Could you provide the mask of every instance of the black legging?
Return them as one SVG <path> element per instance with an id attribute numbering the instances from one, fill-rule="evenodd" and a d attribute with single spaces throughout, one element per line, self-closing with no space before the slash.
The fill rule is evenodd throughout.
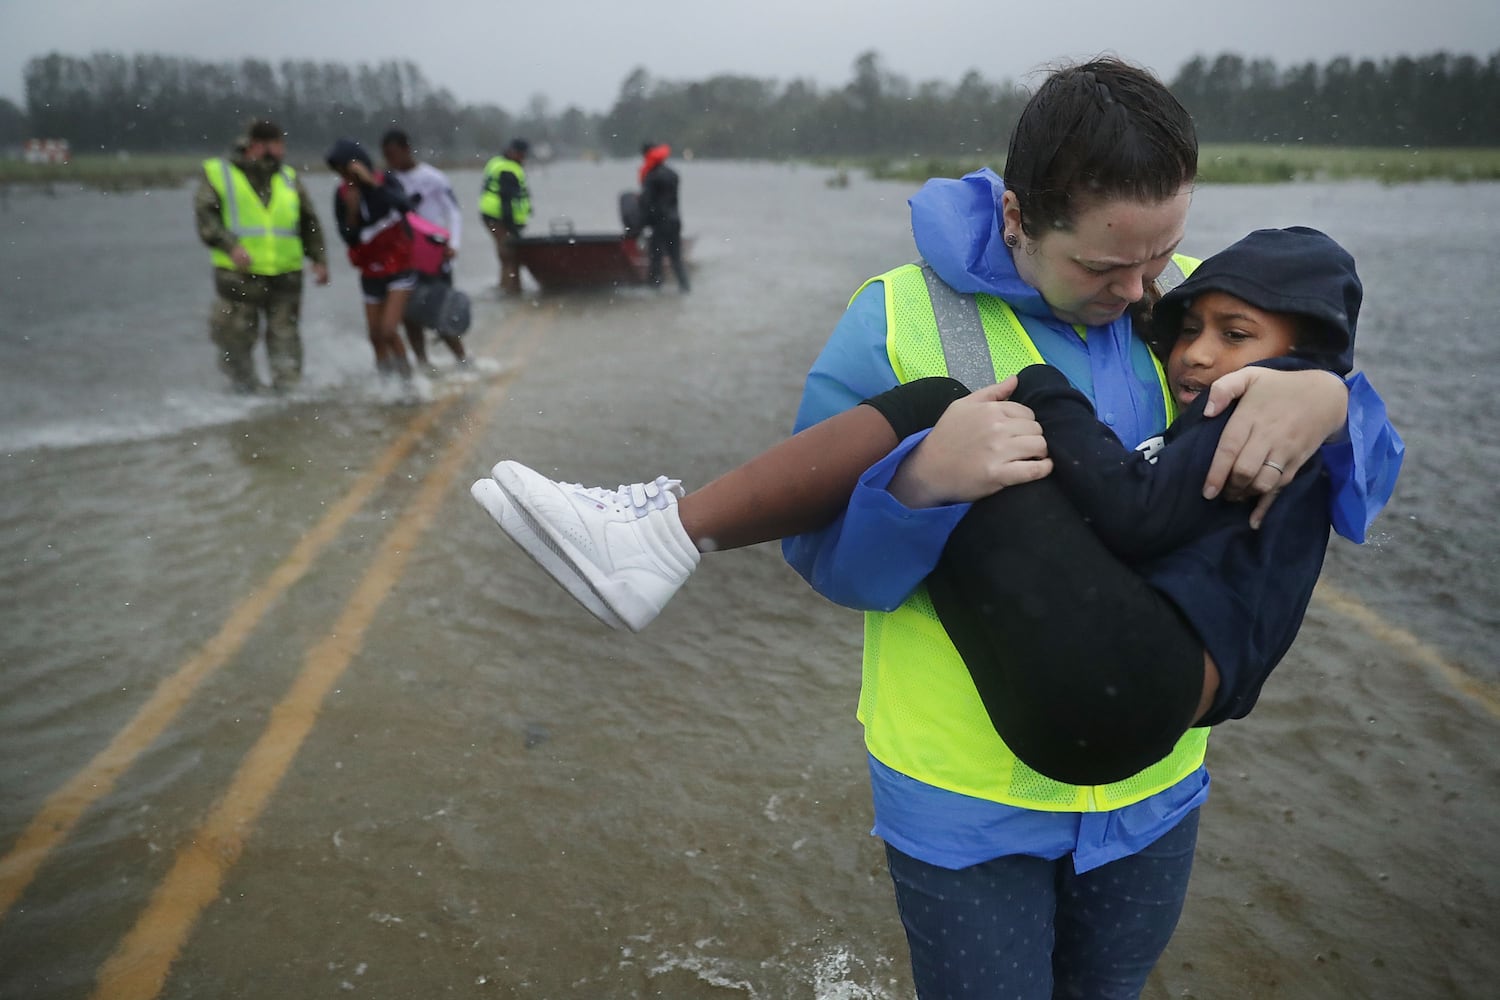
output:
<path id="1" fill-rule="evenodd" d="M 1043 775 L 1071 784 L 1092 785 L 1122 780 L 1163 759 L 1192 724 L 1202 690 L 1203 644 L 1177 607 L 1104 546 L 1054 480 L 1009 487 L 976 503 L 955 529 L 926 585 L 938 616 L 968 668 L 997 733 L 1019 759 Z M 948 405 L 969 392 L 953 379 L 935 378 L 911 382 L 867 401 L 889 421 L 900 439 L 934 425 Z"/>
<path id="2" fill-rule="evenodd" d="M 668 259 L 682 291 L 690 291 L 690 283 L 682 255 L 680 220 L 652 224 L 648 242 L 648 282 L 655 287 L 662 283 L 663 256 Z"/>

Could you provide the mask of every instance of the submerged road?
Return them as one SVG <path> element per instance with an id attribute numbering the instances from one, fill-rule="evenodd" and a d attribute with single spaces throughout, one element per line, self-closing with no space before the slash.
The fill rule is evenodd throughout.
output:
<path id="1" fill-rule="evenodd" d="M 103 1000 L 149 1000 L 162 995 L 172 970 L 206 911 L 223 894 L 225 881 L 318 720 L 326 698 L 365 649 L 369 631 L 443 506 L 467 503 L 466 484 L 484 463 L 475 451 L 506 402 L 507 392 L 559 319 L 556 305 L 520 312 L 502 338 L 512 348 L 502 374 L 414 410 L 389 445 L 372 455 L 362 471 L 259 584 L 231 608 L 219 630 L 162 683 L 96 757 L 49 798 L 0 861 L 0 922 L 24 894 L 54 851 L 68 838 L 88 809 L 104 798 L 187 709 L 205 680 L 230 665 L 254 632 L 276 629 L 276 616 L 286 600 L 386 482 L 402 472 L 416 479 L 416 489 L 388 526 L 328 632 L 307 648 L 294 681 L 268 714 L 266 723 L 200 825 L 174 850 L 171 864 L 130 928 L 98 970 L 91 996 Z M 1325 581 L 1314 601 L 1343 620 L 1341 627 L 1361 631 L 1383 644 L 1392 658 L 1423 669 L 1499 720 L 1500 702 L 1492 686 L 1448 662 L 1441 653 L 1406 630 L 1390 624 L 1350 594 Z M 405 473 L 419 448 L 436 449 L 435 456 L 420 473 Z"/>
<path id="2" fill-rule="evenodd" d="M 366 996 L 888 998 L 910 996 L 903 941 L 871 821 L 857 723 L 858 617 L 812 597 L 769 546 L 710 558 L 658 623 L 638 637 L 608 632 L 572 604 L 477 511 L 465 488 L 498 457 L 515 457 L 560 477 L 609 485 L 669 473 L 697 485 L 783 435 L 807 367 L 857 281 L 910 251 L 895 212 L 903 193 L 860 183 L 829 201 L 819 177 L 760 167 L 724 167 L 723 200 L 702 213 L 704 269 L 693 295 L 550 298 L 481 309 L 472 347 L 501 363 L 487 381 L 439 380 L 435 401 L 411 410 L 335 394 L 153 439 L 7 455 L 3 529 L 8 551 L 0 752 L 6 760 L 0 852 L 0 998 Z M 1477 834 L 1500 819 L 1500 761 L 1492 748 L 1500 705 L 1481 623 L 1431 598 L 1435 524 L 1443 509 L 1487 494 L 1448 478 L 1442 504 L 1393 509 L 1389 534 L 1362 550 L 1337 544 L 1304 631 L 1253 717 L 1216 731 L 1209 754 L 1215 778 L 1186 914 L 1147 997 L 1481 996 L 1500 974 L 1500 846 Z M 747 179 L 838 218 L 785 209 L 749 222 L 736 195 Z M 1415 413 L 1393 365 L 1372 374 L 1402 413 Z M 1418 464 L 1407 495 L 1424 501 L 1434 479 Z"/>
<path id="3" fill-rule="evenodd" d="M 273 710 L 268 724 L 205 821 L 177 852 L 175 863 L 130 932 L 100 970 L 94 997 L 145 1000 L 159 995 L 170 971 L 203 911 L 219 894 L 225 874 L 239 858 L 246 840 L 315 723 L 326 696 L 364 646 L 365 635 L 442 504 L 453 499 L 459 481 L 471 468 L 476 439 L 502 404 L 506 385 L 520 372 L 556 311 L 522 313 L 516 354 L 502 375 L 477 389 L 478 400 L 451 394 L 415 411 L 405 427 L 258 586 L 233 608 L 220 630 L 160 686 L 102 752 L 48 800 L 0 862 L 0 921 L 19 899 L 55 847 L 68 837 L 86 810 L 104 796 L 183 711 L 203 681 L 234 658 L 254 630 L 259 629 L 382 484 L 395 473 L 453 409 L 463 407 L 466 416 L 422 478 L 419 491 L 388 532 L 328 635 L 308 650 L 295 683 Z"/>

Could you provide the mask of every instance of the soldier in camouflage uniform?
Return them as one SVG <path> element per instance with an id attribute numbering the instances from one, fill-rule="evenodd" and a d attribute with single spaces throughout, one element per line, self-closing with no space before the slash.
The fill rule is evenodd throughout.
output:
<path id="1" fill-rule="evenodd" d="M 211 252 L 217 298 L 210 324 L 211 338 L 220 351 L 219 364 L 236 392 L 253 393 L 261 389 L 252 354 L 259 335 L 261 314 L 265 314 L 265 337 L 274 390 L 287 392 L 301 379 L 302 351 L 299 329 L 303 257 L 310 259 L 317 284 L 328 284 L 326 251 L 319 224 L 301 180 L 281 162 L 285 148 L 283 131 L 271 122 L 256 121 L 231 158 L 205 160 L 204 173 L 194 200 L 198 235 Z"/>

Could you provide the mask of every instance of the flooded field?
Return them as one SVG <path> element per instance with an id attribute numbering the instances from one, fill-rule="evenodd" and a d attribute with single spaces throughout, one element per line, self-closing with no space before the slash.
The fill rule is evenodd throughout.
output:
<path id="1" fill-rule="evenodd" d="M 633 997 L 855 1000 L 911 996 L 905 949 L 871 816 L 856 703 L 860 618 L 813 595 L 769 547 L 712 557 L 659 621 L 639 637 L 608 632 L 567 600 L 470 502 L 466 485 L 502 456 L 603 485 L 668 473 L 696 486 L 787 433 L 806 370 L 859 282 L 913 256 L 901 184 L 858 181 L 834 191 L 813 168 L 682 163 L 685 225 L 696 236 L 694 290 L 496 300 L 494 251 L 477 222 L 466 232 L 457 281 L 474 295 L 477 374 L 455 373 L 440 345 L 430 403 L 396 407 L 375 387 L 353 272 L 336 260 L 334 286 L 305 292 L 306 388 L 292 400 L 240 399 L 224 393 L 206 334 L 211 275 L 191 228 L 191 191 L 13 193 L 0 222 L 0 718 L 0 997 Z M 1355 183 L 1199 190 L 1184 250 L 1205 255 L 1258 226 L 1308 224 L 1330 231 L 1356 254 L 1367 288 L 1359 361 L 1384 394 L 1410 451 L 1399 493 L 1364 548 L 1337 541 L 1303 634 L 1250 719 L 1221 728 L 1208 753 L 1214 779 L 1186 913 L 1147 997 L 1489 997 L 1500 974 L 1500 782 L 1499 521 L 1494 514 L 1500 358 L 1490 326 L 1500 307 L 1500 185 L 1382 187 Z M 629 164 L 554 164 L 531 172 L 539 228 L 564 215 L 581 231 L 616 229 L 615 194 L 635 180 Z M 471 206 L 478 175 L 457 174 Z M 329 185 L 313 180 L 325 220 Z"/>

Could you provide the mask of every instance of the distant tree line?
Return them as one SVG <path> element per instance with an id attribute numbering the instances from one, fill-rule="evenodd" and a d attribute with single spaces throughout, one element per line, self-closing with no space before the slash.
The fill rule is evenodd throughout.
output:
<path id="1" fill-rule="evenodd" d="M 716 76 L 700 82 L 654 81 L 644 69 L 637 69 L 624 80 L 617 99 L 601 124 L 606 150 L 615 154 L 635 153 L 644 137 L 669 142 L 705 155 L 734 157 L 910 155 L 915 156 L 996 154 L 1002 156 L 1009 131 L 1027 96 L 1011 82 L 993 83 L 971 70 L 956 84 L 933 81 L 916 84 L 884 69 L 877 53 L 865 52 L 854 61 L 852 79 L 844 86 L 823 91 L 810 81 L 795 80 L 781 87 L 775 81 L 736 76 Z"/>
<path id="2" fill-rule="evenodd" d="M 40 56 L 25 66 L 25 109 L 0 100 L 0 146 L 28 135 L 67 137 L 79 152 L 201 152 L 222 149 L 248 118 L 267 115 L 288 129 L 292 146 L 309 156 L 338 134 L 373 141 L 393 123 L 408 128 L 430 155 L 451 160 L 488 155 L 517 133 L 567 153 L 635 154 L 647 138 L 717 157 L 853 156 L 1002 158 L 1007 135 L 1027 95 L 1014 81 L 991 82 L 972 70 L 955 83 L 911 81 L 886 69 L 876 52 L 857 57 L 847 84 L 826 89 L 802 78 L 788 82 L 723 74 L 699 81 L 657 80 L 641 67 L 627 76 L 612 107 L 602 114 L 571 107 L 554 114 L 545 96 L 533 96 L 518 114 L 492 104 L 463 105 L 409 62 L 349 65 L 308 61 L 207 61 L 159 55 Z M 1500 146 L 1500 54 L 1499 50 L 1485 59 L 1444 53 L 1375 61 L 1343 59 L 1285 67 L 1228 53 L 1189 60 L 1170 85 L 1194 116 L 1203 141 L 1399 146 Z"/>
<path id="3" fill-rule="evenodd" d="M 1268 60 L 1250 60 L 1226 52 L 1210 60 L 1200 55 L 1184 65 L 1169 86 L 1192 113 L 1202 142 L 1268 141 L 1357 146 L 1500 146 L 1500 54 L 1499 50 L 1485 59 L 1439 52 L 1416 58 L 1404 56 L 1379 62 L 1338 57 L 1321 66 L 1311 62 L 1281 69 Z"/>
<path id="4" fill-rule="evenodd" d="M 550 116 L 544 99 L 532 98 L 528 114 L 513 115 L 495 105 L 461 105 L 448 90 L 434 86 L 414 63 L 393 61 L 351 66 L 339 63 L 289 60 L 276 64 L 254 59 L 215 62 L 152 54 L 127 56 L 108 52 L 79 58 L 55 53 L 29 60 L 24 69 L 27 134 L 68 138 L 78 152 L 209 152 L 225 148 L 252 117 L 269 117 L 288 131 L 290 146 L 307 156 L 315 155 L 336 136 L 347 135 L 372 143 L 393 124 L 407 128 L 422 145 L 446 156 L 485 155 L 499 149 L 514 130 L 535 124 L 564 142 L 590 145 L 597 118 L 575 108 Z"/>

